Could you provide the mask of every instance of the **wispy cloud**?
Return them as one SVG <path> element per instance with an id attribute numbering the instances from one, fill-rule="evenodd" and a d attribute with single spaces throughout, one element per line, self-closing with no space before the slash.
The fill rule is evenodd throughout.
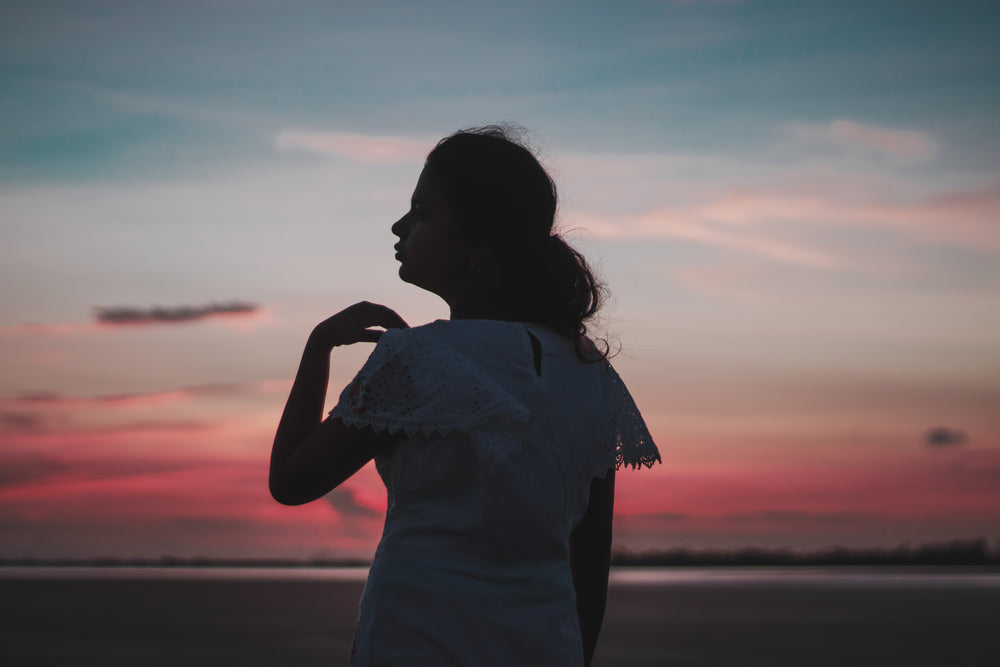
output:
<path id="1" fill-rule="evenodd" d="M 791 123 L 786 128 L 786 135 L 794 143 L 809 147 L 838 151 L 862 151 L 876 154 L 893 159 L 907 161 L 923 161 L 934 157 L 938 150 L 938 143 L 929 133 L 889 127 L 871 125 L 845 119 L 837 119 L 827 123 Z"/>
<path id="2" fill-rule="evenodd" d="M 137 457 L 121 453 L 113 457 L 90 457 L 82 458 L 57 452 L 44 453 L 30 452 L 5 452 L 0 457 L 0 487 L 20 487 L 28 485 L 45 485 L 72 481 L 76 483 L 109 480 L 184 470 L 200 470 L 230 466 L 235 463 L 227 459 L 193 459 L 147 456 Z"/>
<path id="3" fill-rule="evenodd" d="M 707 205 L 684 208 L 660 207 L 632 216 L 621 216 L 616 218 L 578 215 L 573 218 L 577 226 L 598 237 L 613 239 L 673 239 L 733 250 L 767 258 L 778 262 L 821 269 L 831 269 L 843 263 L 834 253 L 757 228 L 739 229 L 758 216 L 762 211 L 726 211 L 719 201 Z M 735 212 L 742 218 L 738 226 L 733 225 Z M 778 208 L 782 218 L 788 217 L 789 211 Z"/>
<path id="4" fill-rule="evenodd" d="M 756 303 L 763 295 L 761 285 L 771 286 L 779 278 L 780 273 L 773 271 L 766 271 L 756 262 L 730 262 L 728 263 L 704 263 L 664 267 L 663 274 L 692 291 L 704 294 L 723 297 L 745 303 Z"/>
<path id="5" fill-rule="evenodd" d="M 930 196 L 920 201 L 895 205 L 891 204 L 874 204 L 844 211 L 848 216 L 847 221 L 875 224 L 913 232 L 923 237 L 944 243 L 1000 253 L 1000 226 L 997 222 L 997 213 L 1000 209 L 1000 181 L 981 187 Z"/>
<path id="6" fill-rule="evenodd" d="M 379 136 L 344 133 L 328 133 L 308 131 L 288 128 L 280 131 L 275 135 L 273 142 L 276 149 L 285 152 L 299 152 L 340 157 L 355 161 L 381 163 L 422 163 L 433 145 L 432 141 L 416 140 L 390 136 Z"/>
<path id="7" fill-rule="evenodd" d="M 0 398 L 0 405 L 101 405 L 131 407 L 142 407 L 180 402 L 192 399 L 211 397 L 242 397 L 258 394 L 282 394 L 287 392 L 291 383 L 287 380 L 267 380 L 253 383 L 224 383 L 200 385 L 162 391 L 107 394 L 88 396 L 69 396 L 52 392 L 32 392 Z"/>
<path id="8" fill-rule="evenodd" d="M 908 201 L 881 200 L 875 195 L 841 191 L 839 187 L 766 186 L 735 188 L 725 186 L 703 195 L 702 200 L 667 206 L 654 206 L 636 214 L 602 215 L 575 212 L 570 216 L 575 226 L 599 238 L 628 240 L 635 239 L 688 241 L 700 245 L 739 252 L 779 263 L 822 269 L 839 269 L 854 265 L 850 258 L 857 252 L 836 242 L 836 234 L 850 227 L 861 233 L 891 231 L 899 243 L 952 246 L 977 252 L 1000 253 L 1000 225 L 996 225 L 996 211 L 1000 210 L 1000 182 L 984 187 L 935 195 Z"/>

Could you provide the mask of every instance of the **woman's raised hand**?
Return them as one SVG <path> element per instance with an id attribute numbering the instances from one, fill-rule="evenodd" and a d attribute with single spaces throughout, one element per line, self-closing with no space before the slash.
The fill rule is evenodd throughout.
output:
<path id="1" fill-rule="evenodd" d="M 409 326 L 396 312 L 385 306 L 368 302 L 359 302 L 343 310 L 317 325 L 310 336 L 310 343 L 328 348 L 360 342 L 377 342 L 385 331 L 371 327 L 392 328 L 408 328 Z"/>

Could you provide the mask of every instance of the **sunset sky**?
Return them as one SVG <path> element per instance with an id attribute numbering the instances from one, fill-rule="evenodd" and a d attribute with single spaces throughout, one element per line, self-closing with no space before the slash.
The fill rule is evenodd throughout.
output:
<path id="1" fill-rule="evenodd" d="M 885 546 L 983 536 L 1000 542 L 1000 5 L 994 2 L 689 0 L 471 3 L 218 0 L 0 3 L 0 557 L 177 556 L 368 556 L 379 535 L 386 492 L 370 466 L 322 501 L 291 509 L 271 501 L 265 484 L 271 440 L 305 339 L 314 324 L 360 299 L 385 303 L 414 325 L 448 316 L 443 302 L 397 280 L 390 224 L 405 211 L 424 156 L 439 138 L 461 127 L 502 120 L 523 124 L 561 188 L 560 228 L 596 264 L 614 296 L 595 330 L 622 347 L 613 362 L 631 389 L 663 456 L 663 465 L 618 476 L 616 549 Z M 330 397 L 335 397 L 372 348 L 361 345 L 334 351 Z"/>

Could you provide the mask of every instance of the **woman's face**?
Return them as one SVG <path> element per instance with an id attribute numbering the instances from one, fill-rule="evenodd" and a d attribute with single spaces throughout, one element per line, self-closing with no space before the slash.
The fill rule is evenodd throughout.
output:
<path id="1" fill-rule="evenodd" d="M 455 215 L 431 168 L 426 166 L 420 176 L 412 196 L 410 210 L 392 226 L 391 231 L 401 239 L 395 246 L 396 258 L 400 261 L 399 276 L 403 280 L 439 295 L 447 301 L 468 275 L 471 257 L 469 244 L 455 239 L 454 229 Z"/>

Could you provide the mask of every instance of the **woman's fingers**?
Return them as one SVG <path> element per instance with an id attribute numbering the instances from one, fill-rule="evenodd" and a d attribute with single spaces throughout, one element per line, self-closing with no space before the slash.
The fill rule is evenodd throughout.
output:
<path id="1" fill-rule="evenodd" d="M 379 328 L 408 328 L 407 323 L 393 310 L 385 306 L 368 302 L 359 302 L 330 317 L 315 328 L 313 334 L 315 340 L 320 344 L 333 347 L 361 342 L 377 342 L 384 332 Z"/>
<path id="2" fill-rule="evenodd" d="M 365 329 L 359 333 L 357 342 L 378 342 L 384 332 L 384 331 L 376 329 Z"/>
<path id="3" fill-rule="evenodd" d="M 383 305 L 367 302 L 361 302 L 351 307 L 353 309 L 357 309 L 362 325 L 366 327 L 379 326 L 386 328 L 409 328 L 409 326 L 397 312 Z"/>

